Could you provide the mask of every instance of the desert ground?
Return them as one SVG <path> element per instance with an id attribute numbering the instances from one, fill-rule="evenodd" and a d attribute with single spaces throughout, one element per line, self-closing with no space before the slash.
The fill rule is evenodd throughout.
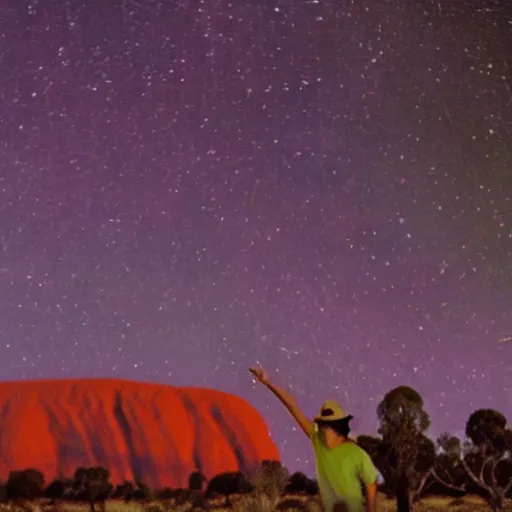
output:
<path id="1" fill-rule="evenodd" d="M 285 497 L 275 506 L 269 507 L 250 499 L 250 496 L 233 496 L 232 501 L 232 508 L 223 507 L 221 501 L 211 502 L 209 510 L 217 512 L 270 512 L 277 511 L 300 512 L 322 512 L 316 499 L 289 496 Z M 468 496 L 463 498 L 427 497 L 415 505 L 414 512 L 480 512 L 489 511 L 490 507 L 479 497 Z M 111 500 L 106 503 L 106 512 L 200 512 L 204 508 L 194 507 L 190 504 L 182 505 L 174 505 L 170 502 L 154 501 L 146 503 L 126 503 L 122 501 Z M 90 512 L 89 505 L 84 503 L 64 502 L 57 505 L 57 509 L 43 502 L 20 505 L 8 504 L 0 504 L 0 512 L 59 512 Z M 392 500 L 387 499 L 383 496 L 379 496 L 378 512 L 396 512 L 396 506 Z M 512 499 L 504 507 L 504 512 L 512 512 Z M 298 501 L 304 504 L 302 506 L 298 505 Z M 96 506 L 97 511 L 100 512 L 100 507 Z"/>
<path id="2" fill-rule="evenodd" d="M 318 502 L 313 499 L 305 500 L 304 498 L 288 496 L 282 500 L 276 507 L 255 507 L 254 501 L 249 505 L 242 497 L 238 499 L 232 498 L 233 509 L 222 507 L 221 503 L 212 503 L 215 512 L 270 512 L 281 510 L 291 512 L 321 512 Z M 431 497 L 426 498 L 415 505 L 414 512 L 483 512 L 492 510 L 480 497 L 468 496 L 463 498 Z M 193 510 L 199 512 L 198 509 L 193 509 L 190 505 L 182 506 L 174 506 L 159 502 L 154 502 L 144 505 L 110 501 L 112 502 L 107 503 L 106 512 L 189 512 Z M 395 500 L 390 500 L 383 496 L 379 496 L 378 512 L 396 512 Z M 62 512 L 89 512 L 88 506 L 71 504 L 63 508 Z M 292 502 L 296 500 L 303 502 L 304 507 L 294 507 Z M 512 501 L 506 504 L 505 512 L 512 512 Z"/>

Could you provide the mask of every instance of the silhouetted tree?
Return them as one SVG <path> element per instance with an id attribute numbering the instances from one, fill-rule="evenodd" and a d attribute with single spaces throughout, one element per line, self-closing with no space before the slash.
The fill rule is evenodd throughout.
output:
<path id="1" fill-rule="evenodd" d="M 303 494 L 307 493 L 310 485 L 310 479 L 304 473 L 300 472 L 294 472 L 290 477 L 287 483 L 285 488 L 285 492 L 289 494 Z"/>
<path id="2" fill-rule="evenodd" d="M 309 483 L 307 488 L 306 493 L 309 496 L 316 496 L 319 494 L 319 490 L 318 483 L 316 479 L 309 479 Z"/>
<path id="3" fill-rule="evenodd" d="M 440 436 L 437 441 L 439 449 L 432 472 L 433 478 L 447 489 L 463 493 L 467 491 L 469 482 L 469 478 L 462 462 L 463 452 L 461 441 L 457 437 L 449 435 L 445 433 Z"/>
<path id="4" fill-rule="evenodd" d="M 187 504 L 191 506 L 195 510 L 196 508 L 201 509 L 208 509 L 208 502 L 204 495 L 200 492 L 188 489 L 180 488 L 171 490 L 171 497 L 174 501 L 174 505 L 180 507 Z M 212 492 L 210 496 L 217 494 Z"/>
<path id="5" fill-rule="evenodd" d="M 154 496 L 156 500 L 160 500 L 165 501 L 170 500 L 175 496 L 174 491 L 172 488 L 168 487 L 163 487 L 165 488 L 158 489 L 154 491 Z"/>
<path id="6" fill-rule="evenodd" d="M 63 498 L 67 488 L 67 482 L 62 479 L 58 478 L 48 484 L 44 490 L 44 496 L 50 500 L 51 505 L 58 509 L 58 504 Z"/>
<path id="7" fill-rule="evenodd" d="M 507 428 L 507 420 L 504 415 L 497 411 L 490 409 L 479 409 L 471 414 L 466 424 L 465 432 L 469 442 L 464 446 L 454 437 L 444 434 L 438 441 L 445 456 L 444 460 L 447 464 L 448 469 L 442 474 L 435 467 L 435 476 L 445 485 L 465 490 L 472 484 L 482 491 L 493 511 L 503 510 L 505 498 L 512 488 L 512 430 Z"/>
<path id="8" fill-rule="evenodd" d="M 209 497 L 216 495 L 220 495 L 225 496 L 225 507 L 231 507 L 230 495 L 249 492 L 253 489 L 251 485 L 244 474 L 240 472 L 226 472 L 215 476 L 207 483 L 206 496 Z"/>
<path id="9" fill-rule="evenodd" d="M 96 466 L 97 467 L 79 468 L 75 471 L 73 482 L 73 486 L 78 498 L 88 502 L 90 506 L 90 511 L 95 512 L 95 504 L 100 503 L 101 512 L 105 512 L 105 502 L 112 490 L 112 485 L 109 481 L 110 475 L 108 470 L 102 467 Z"/>
<path id="10" fill-rule="evenodd" d="M 502 461 L 496 468 L 496 477 L 499 482 L 503 482 L 504 492 L 506 498 L 512 499 L 512 485 L 509 484 L 512 480 L 512 450 L 509 458 Z"/>
<path id="11" fill-rule="evenodd" d="M 195 471 L 190 474 L 188 482 L 188 489 L 195 491 L 203 491 L 206 483 L 207 483 L 207 479 L 204 474 L 199 471 Z"/>
<path id="12" fill-rule="evenodd" d="M 376 437 L 362 435 L 357 438 L 357 443 L 369 454 L 384 480 L 379 486 L 379 490 L 389 498 L 397 497 L 397 491 L 401 491 L 400 486 L 404 483 L 399 480 L 400 472 L 399 459 L 392 444 Z M 435 459 L 435 446 L 433 442 L 424 435 L 420 435 L 417 442 L 417 447 L 418 451 L 417 456 L 409 470 L 409 477 L 408 481 L 409 491 L 409 499 L 410 503 L 414 503 L 418 501 L 434 480 L 429 473 Z"/>
<path id="13" fill-rule="evenodd" d="M 9 500 L 32 500 L 42 496 L 45 482 L 43 474 L 39 471 L 34 469 L 28 469 L 20 471 L 10 471 L 6 485 L 6 492 Z"/>
<path id="14" fill-rule="evenodd" d="M 140 481 L 137 481 L 131 495 L 131 499 L 139 501 L 146 502 L 150 500 L 152 494 L 151 490 L 148 485 Z"/>
<path id="15" fill-rule="evenodd" d="M 396 473 L 395 469 L 396 463 L 396 457 L 394 457 L 390 445 L 385 443 L 382 438 L 364 435 L 357 436 L 357 442 L 370 456 L 373 462 L 381 474 L 385 482 L 379 486 L 379 490 L 385 494 L 389 499 L 395 496 L 395 483 Z"/>
<path id="16" fill-rule="evenodd" d="M 378 432 L 382 437 L 377 450 L 379 456 L 375 458 L 375 463 L 385 478 L 388 477 L 392 483 L 396 499 L 398 512 L 410 512 L 413 508 L 413 503 L 421 494 L 426 484 L 435 461 L 436 453 L 434 443 L 424 435 L 431 423 L 427 413 L 423 408 L 424 404 L 421 395 L 415 390 L 406 386 L 400 386 L 388 392 L 378 406 L 377 413 L 380 424 Z"/>
<path id="17" fill-rule="evenodd" d="M 112 498 L 119 499 L 123 499 L 126 503 L 132 500 L 135 487 L 133 483 L 129 481 L 125 481 L 121 484 L 117 484 L 114 489 L 112 493 Z"/>
<path id="18" fill-rule="evenodd" d="M 313 496 L 317 495 L 319 491 L 318 486 L 316 480 L 310 478 L 302 472 L 294 472 L 289 478 L 284 490 L 285 493 L 290 494 L 305 494 L 309 496 Z"/>

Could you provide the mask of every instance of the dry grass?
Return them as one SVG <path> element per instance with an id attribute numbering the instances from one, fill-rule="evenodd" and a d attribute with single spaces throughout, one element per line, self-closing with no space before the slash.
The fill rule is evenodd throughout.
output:
<path id="1" fill-rule="evenodd" d="M 448 511 L 459 512 L 487 512 L 491 510 L 484 500 L 479 497 L 472 496 L 461 498 L 429 497 L 422 500 L 414 506 L 414 512 L 444 512 Z M 396 512 L 396 507 L 394 501 L 381 497 L 379 502 L 382 512 Z M 512 511 L 512 506 L 504 510 Z"/>
<path id="2" fill-rule="evenodd" d="M 269 503 L 264 496 L 253 493 L 249 495 L 233 497 L 233 508 L 223 508 L 220 501 L 211 502 L 211 510 L 217 512 L 272 512 L 282 510 L 289 512 L 322 512 L 317 499 L 307 499 L 299 497 L 285 497 L 280 501 L 281 507 Z M 430 497 L 423 500 L 414 506 L 414 512 L 480 512 L 489 511 L 490 507 L 480 498 L 471 496 L 463 498 Z M 176 507 L 169 502 L 151 502 L 146 504 L 134 503 L 127 503 L 112 500 L 106 503 L 106 512 L 198 512 L 202 509 L 194 508 L 189 504 Z M 54 512 L 54 508 L 44 504 L 33 503 L 23 507 L 1 504 L 0 512 Z M 65 502 L 60 505 L 58 512 L 90 512 L 87 504 Z M 383 496 L 379 496 L 379 512 L 396 512 L 395 501 L 387 499 Z M 504 510 L 508 512 L 512 512 L 512 503 L 508 502 Z M 291 508 L 281 508 L 288 502 Z M 295 502 L 297 506 L 293 506 Z"/>
<path id="3" fill-rule="evenodd" d="M 483 499 L 473 496 L 461 498 L 429 497 L 419 502 L 414 508 L 414 512 L 488 512 L 490 508 Z M 233 498 L 233 509 L 223 508 L 219 503 L 213 504 L 216 512 L 273 512 L 277 508 L 256 495 L 249 495 Z M 127 504 L 116 502 L 108 502 L 106 512 L 187 512 L 191 510 L 190 506 L 168 508 L 157 503 L 147 505 Z M 313 499 L 308 500 L 298 497 L 288 497 L 281 500 L 283 506 L 287 500 L 290 504 L 297 499 L 303 503 L 303 508 L 285 508 L 289 512 L 322 512 L 317 500 Z M 396 506 L 394 500 L 388 500 L 383 496 L 379 496 L 379 512 L 396 512 Z M 87 509 L 66 509 L 61 512 L 88 512 Z M 512 503 L 508 503 L 504 511 L 512 512 Z"/>

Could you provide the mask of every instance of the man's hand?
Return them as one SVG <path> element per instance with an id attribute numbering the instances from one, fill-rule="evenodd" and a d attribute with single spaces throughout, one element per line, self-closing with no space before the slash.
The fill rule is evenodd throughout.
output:
<path id="1" fill-rule="evenodd" d="M 295 400 L 288 391 L 270 382 L 267 374 L 263 368 L 254 367 L 249 369 L 249 372 L 253 375 L 255 379 L 269 389 L 282 403 L 288 410 L 309 438 L 313 430 L 313 423 L 303 414 Z"/>
<path id="2" fill-rule="evenodd" d="M 261 368 L 254 367 L 249 369 L 249 372 L 254 376 L 257 381 L 264 385 L 268 385 L 270 381 L 269 382 L 268 376 L 264 369 L 262 368 Z"/>

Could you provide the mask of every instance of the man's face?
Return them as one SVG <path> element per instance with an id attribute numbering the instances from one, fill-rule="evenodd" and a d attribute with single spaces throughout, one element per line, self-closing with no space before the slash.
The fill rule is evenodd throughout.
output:
<path id="1" fill-rule="evenodd" d="M 326 424 L 319 423 L 319 435 L 320 439 L 324 446 L 330 449 L 338 445 L 339 443 L 339 435 L 331 428 Z"/>

